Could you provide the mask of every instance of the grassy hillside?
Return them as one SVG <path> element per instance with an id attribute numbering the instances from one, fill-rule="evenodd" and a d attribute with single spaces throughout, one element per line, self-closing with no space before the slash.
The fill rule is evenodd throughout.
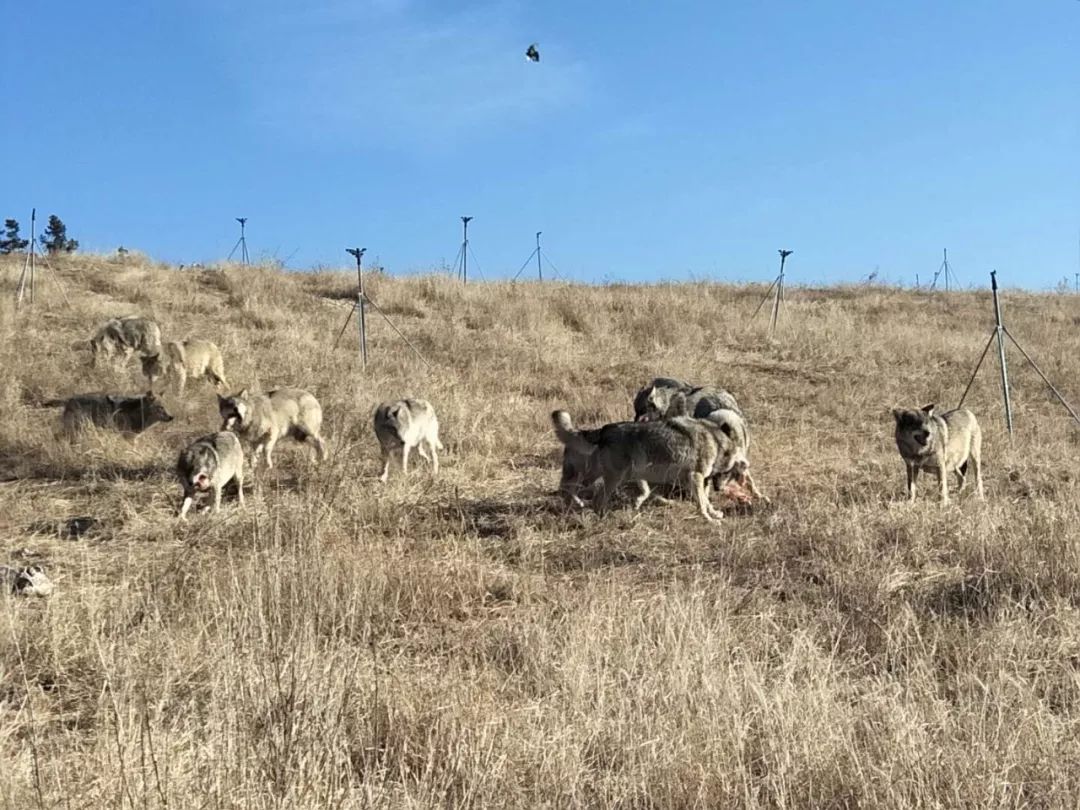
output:
<path id="1" fill-rule="evenodd" d="M 36 306 L 15 311 L 12 297 L 20 263 L 0 263 L 0 562 L 41 561 L 57 585 L 51 599 L 0 598 L 0 805 L 15 807 L 916 807 L 1071 807 L 1080 793 L 1080 511 L 1076 463 L 1078 430 L 1029 370 L 1014 365 L 1017 438 L 1004 435 L 993 364 L 984 370 L 968 402 L 983 421 L 988 499 L 938 507 L 928 480 L 916 507 L 906 504 L 889 406 L 956 402 L 992 325 L 986 293 L 938 295 L 874 288 L 790 291 L 779 339 L 766 340 L 764 318 L 746 328 L 764 288 L 703 285 L 585 287 L 537 283 L 463 286 L 445 277 L 372 278 L 371 295 L 432 363 L 423 366 L 377 314 L 371 317 L 371 366 L 360 371 L 353 328 L 333 351 L 354 283 L 348 274 L 291 275 L 259 268 L 203 272 L 77 256 L 40 275 Z M 232 388 L 301 385 L 323 402 L 331 459 L 314 468 L 305 448 L 284 442 L 243 510 L 229 500 L 219 518 L 173 519 L 181 493 L 171 471 L 183 443 L 218 426 L 213 388 L 194 382 L 184 403 L 165 395 L 176 420 L 131 440 L 97 433 L 74 445 L 53 437 L 58 412 L 36 403 L 83 390 L 141 391 L 135 362 L 124 372 L 92 371 L 85 342 L 101 319 L 128 312 L 155 316 L 167 340 L 200 335 L 220 344 Z M 549 411 L 564 406 L 584 425 L 628 417 L 632 392 L 658 373 L 726 386 L 737 395 L 754 424 L 753 470 L 773 504 L 709 527 L 686 502 L 600 517 L 566 510 L 553 495 L 561 449 L 550 430 Z M 437 407 L 447 452 L 437 481 L 423 468 L 382 488 L 370 415 L 380 399 L 423 395 Z M 1076 297 L 1007 293 L 1009 326 L 1069 396 L 1080 401 L 1080 311 Z M 88 533 L 72 539 L 65 526 L 75 516 L 95 519 Z"/>

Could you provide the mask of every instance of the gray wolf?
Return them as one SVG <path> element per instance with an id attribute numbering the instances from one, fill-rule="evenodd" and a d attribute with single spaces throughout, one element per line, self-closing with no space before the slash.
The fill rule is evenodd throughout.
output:
<path id="1" fill-rule="evenodd" d="M 603 493 L 597 505 L 598 512 L 606 511 L 609 499 L 622 483 L 633 480 L 641 491 L 634 504 L 636 510 L 652 495 L 650 484 L 684 484 L 695 496 L 699 512 L 708 522 L 716 523 L 723 515 L 709 502 L 704 483 L 710 476 L 742 471 L 748 462 L 721 426 L 708 420 L 682 416 L 642 422 L 615 423 L 595 431 L 576 431 L 566 411 L 554 411 L 551 417 L 556 434 L 561 442 L 583 456 L 592 457 L 592 472 L 603 479 Z"/>
<path id="2" fill-rule="evenodd" d="M 138 434 L 160 422 L 171 422 L 174 417 L 168 413 L 162 402 L 151 391 L 144 395 L 135 397 L 102 393 L 81 394 L 66 399 L 52 400 L 42 403 L 46 407 L 64 405 L 61 418 L 64 429 L 70 434 L 89 424 L 104 428 L 115 429 L 125 433 Z"/>
<path id="3" fill-rule="evenodd" d="M 444 449 L 438 436 L 439 426 L 437 417 L 433 407 L 428 401 L 420 399 L 403 399 L 393 402 L 386 402 L 379 405 L 374 414 L 374 431 L 380 444 L 383 467 L 380 479 L 384 484 L 387 480 L 393 455 L 399 456 L 403 475 L 407 474 L 409 453 L 414 446 L 423 458 L 431 461 L 433 474 L 437 475 L 439 471 L 438 452 Z"/>
<path id="4" fill-rule="evenodd" d="M 222 430 L 232 430 L 253 447 L 252 468 L 256 468 L 260 455 L 265 453 L 267 468 L 273 468 L 272 453 L 278 441 L 287 435 L 299 442 L 311 442 L 319 460 L 326 458 L 326 445 L 320 434 L 323 417 L 321 405 L 313 395 L 301 389 L 284 388 L 272 391 L 265 395 L 251 394 L 245 389 L 230 397 L 218 396 L 219 412 L 223 420 Z"/>
<path id="5" fill-rule="evenodd" d="M 171 375 L 176 377 L 178 395 L 183 396 L 187 380 L 191 378 L 205 377 L 216 386 L 227 387 L 220 348 L 210 340 L 190 339 L 185 341 L 172 341 L 165 344 L 163 348 L 164 358 L 161 352 L 143 355 L 141 360 L 142 370 L 151 386 L 160 378 Z"/>
<path id="6" fill-rule="evenodd" d="M 635 418 L 639 421 L 645 421 L 662 418 L 669 410 L 672 398 L 679 392 L 685 397 L 689 416 L 699 418 L 705 417 L 708 413 L 721 408 L 742 413 L 735 397 L 724 389 L 712 387 L 695 387 L 674 379 L 661 377 L 655 379 L 637 393 L 634 399 Z"/>
<path id="7" fill-rule="evenodd" d="M 724 408 L 719 408 L 709 413 L 703 418 L 716 424 L 729 436 L 746 462 L 746 466 L 740 471 L 733 473 L 729 472 L 712 476 L 711 481 L 717 491 L 724 490 L 733 498 L 739 499 L 738 493 L 732 489 L 731 484 L 740 484 L 748 489 L 753 497 L 768 503 L 769 499 L 759 490 L 750 473 L 749 453 L 750 435 L 746 420 L 740 412 Z"/>
<path id="8" fill-rule="evenodd" d="M 183 500 L 179 510 L 179 518 L 185 518 L 197 494 L 211 490 L 213 494 L 213 513 L 220 511 L 222 489 L 229 481 L 236 480 L 239 504 L 244 505 L 243 484 L 243 451 L 238 437 L 232 432 L 222 431 L 196 439 L 180 453 L 176 469 L 183 491 Z"/>
<path id="9" fill-rule="evenodd" d="M 959 491 L 963 490 L 969 465 L 974 468 L 977 492 L 980 499 L 984 499 L 981 452 L 982 434 L 975 415 L 968 409 L 956 409 L 939 415 L 935 413 L 935 406 L 931 404 L 919 409 L 893 409 L 896 444 L 906 467 L 908 497 L 913 502 L 916 497 L 916 484 L 920 470 L 929 470 L 939 477 L 942 503 L 947 504 L 949 500 L 947 474 L 954 471 L 959 479 Z"/>
<path id="10" fill-rule="evenodd" d="M 118 318 L 113 318 L 100 325 L 90 341 L 93 362 L 95 366 L 102 357 L 113 361 L 119 354 L 122 364 L 126 364 L 134 353 L 147 354 L 155 354 L 161 351 L 161 333 L 158 324 L 149 318 L 134 316 L 125 316 Z"/>

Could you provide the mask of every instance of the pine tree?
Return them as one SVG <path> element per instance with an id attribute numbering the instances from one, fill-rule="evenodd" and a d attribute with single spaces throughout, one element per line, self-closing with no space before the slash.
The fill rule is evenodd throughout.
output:
<path id="1" fill-rule="evenodd" d="M 55 254 L 61 252 L 71 253 L 78 248 L 78 241 L 67 238 L 66 226 L 59 217 L 54 214 L 49 217 L 47 228 L 40 238 L 41 244 L 49 254 Z"/>
<path id="2" fill-rule="evenodd" d="M 0 254 L 8 254 L 24 250 L 29 244 L 29 240 L 19 238 L 19 223 L 14 219 L 6 219 L 4 222 L 4 238 L 0 240 Z"/>

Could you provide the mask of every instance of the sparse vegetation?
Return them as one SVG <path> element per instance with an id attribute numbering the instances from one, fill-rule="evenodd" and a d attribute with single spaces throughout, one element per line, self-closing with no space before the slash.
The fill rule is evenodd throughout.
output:
<path id="1" fill-rule="evenodd" d="M 349 274 L 292 275 L 255 267 L 178 273 L 131 257 L 122 265 L 91 256 L 59 256 L 52 264 L 72 299 L 70 308 L 47 286 L 32 309 L 13 310 L 17 259 L 0 259 L 0 563 L 41 562 L 56 586 L 47 601 L 0 596 L 0 805 L 16 807 L 868 807 L 1073 807 L 1080 792 L 1080 507 L 1076 427 L 1026 368 L 1014 373 L 1018 437 L 1004 436 L 992 370 L 977 383 L 968 403 L 984 425 L 987 503 L 967 497 L 942 510 L 931 495 L 907 505 L 889 406 L 955 403 L 992 322 L 985 293 L 930 294 L 879 287 L 789 291 L 778 341 L 764 339 L 764 321 L 744 326 L 765 289 L 702 284 L 602 288 L 546 284 L 462 285 L 446 277 L 373 277 L 371 294 L 433 362 L 429 372 L 378 317 L 369 320 L 370 368 L 362 374 L 354 342 L 329 350 L 349 308 Z M 98 433 L 73 446 L 52 436 L 56 414 L 32 403 L 77 391 L 145 391 L 135 362 L 124 372 L 92 371 L 84 341 L 104 317 L 135 312 L 157 318 L 166 341 L 201 336 L 220 345 L 234 388 L 300 385 L 319 397 L 331 458 L 313 469 L 306 449 L 284 445 L 241 510 L 229 497 L 220 518 L 173 519 L 181 492 L 170 471 L 183 444 L 218 427 L 213 389 L 193 385 L 186 402 L 165 396 L 175 420 L 131 440 Z M 657 373 L 727 386 L 752 419 L 754 475 L 774 505 L 710 528 L 685 504 L 598 516 L 566 511 L 555 496 L 560 451 L 547 418 L 563 406 L 583 425 L 629 417 L 633 391 Z M 410 395 L 432 400 L 447 449 L 438 480 L 422 472 L 378 486 L 379 452 L 369 421 L 377 401 Z M 1009 327 L 1076 401 L 1080 343 L 1072 296 L 1006 293 Z"/>

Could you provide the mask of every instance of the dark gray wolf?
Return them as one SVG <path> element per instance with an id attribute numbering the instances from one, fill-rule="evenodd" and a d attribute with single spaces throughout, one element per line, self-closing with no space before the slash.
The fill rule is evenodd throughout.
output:
<path id="1" fill-rule="evenodd" d="M 80 394 L 67 399 L 50 400 L 42 404 L 46 407 L 64 405 L 61 419 L 64 430 L 72 434 L 89 424 L 133 434 L 138 434 L 158 423 L 172 421 L 174 417 L 168 413 L 162 402 L 151 391 L 144 395 L 135 397 L 102 393 Z"/>
<path id="2" fill-rule="evenodd" d="M 210 340 L 192 339 L 184 341 L 172 341 L 165 344 L 162 351 L 143 355 L 141 361 L 143 373 L 147 378 L 151 386 L 159 379 L 171 375 L 177 379 L 177 391 L 180 396 L 184 395 L 187 379 L 204 377 L 216 386 L 227 387 L 220 348 Z"/>
<path id="3" fill-rule="evenodd" d="M 439 423 L 434 409 L 428 401 L 420 399 L 403 399 L 393 402 L 386 402 L 379 405 L 374 414 L 374 431 L 380 444 L 383 467 L 380 480 L 385 483 L 388 478 L 392 457 L 399 456 L 403 475 L 407 473 L 409 452 L 415 446 L 422 457 L 431 461 L 433 474 L 437 475 L 439 471 L 438 451 L 444 450 L 439 438 Z"/>
<path id="4" fill-rule="evenodd" d="M 603 493 L 597 504 L 598 511 L 605 512 L 610 498 L 623 482 L 634 481 L 641 491 L 633 506 L 636 510 L 652 495 L 650 484 L 682 484 L 695 495 L 699 512 L 708 522 L 718 522 L 723 516 L 709 501 L 705 486 L 706 479 L 713 475 L 739 471 L 745 468 L 747 461 L 721 426 L 708 420 L 682 416 L 644 422 L 616 423 L 596 431 L 583 432 L 574 430 L 569 414 L 556 410 L 551 417 L 558 439 L 582 455 L 592 457 L 593 469 L 603 479 Z"/>
<path id="5" fill-rule="evenodd" d="M 112 360 L 119 356 L 122 364 L 126 364 L 133 354 L 158 354 L 161 349 L 161 333 L 158 324 L 149 318 L 134 316 L 125 316 L 111 319 L 100 325 L 90 341 L 93 363 L 97 364 L 100 358 Z"/>
<path id="6" fill-rule="evenodd" d="M 662 418 L 669 410 L 672 398 L 680 393 L 685 397 L 689 415 L 700 419 L 715 410 L 722 408 L 742 413 L 735 397 L 724 389 L 712 387 L 695 387 L 674 379 L 661 377 L 655 379 L 637 393 L 634 399 L 635 418 L 639 421 L 645 421 Z"/>
<path id="7" fill-rule="evenodd" d="M 223 420 L 222 430 L 232 430 L 253 447 L 252 468 L 254 472 L 261 454 L 265 454 L 267 467 L 273 468 L 272 453 L 278 441 L 287 435 L 299 442 L 311 442 L 318 460 L 326 458 L 326 445 L 320 434 L 323 417 L 321 405 L 313 395 L 301 389 L 285 388 L 272 391 L 266 395 L 252 394 L 245 389 L 230 397 L 218 396 L 219 412 Z"/>
<path id="8" fill-rule="evenodd" d="M 244 505 L 243 484 L 243 452 L 239 439 L 234 433 L 222 431 L 196 439 L 180 453 L 176 469 L 183 491 L 183 500 L 179 510 L 179 517 L 183 519 L 199 493 L 210 490 L 213 494 L 213 513 L 220 511 L 222 489 L 229 481 L 236 480 L 239 504 Z"/>
<path id="9" fill-rule="evenodd" d="M 974 469 L 978 497 L 984 499 L 981 452 L 982 435 L 976 417 L 969 409 L 956 409 L 940 415 L 935 413 L 935 406 L 931 404 L 919 409 L 893 409 L 896 444 L 906 467 L 908 498 L 914 502 L 916 495 L 916 484 L 920 470 L 929 470 L 939 477 L 942 504 L 949 502 L 947 473 L 955 472 L 959 479 L 959 492 L 964 489 L 969 463 Z"/>

